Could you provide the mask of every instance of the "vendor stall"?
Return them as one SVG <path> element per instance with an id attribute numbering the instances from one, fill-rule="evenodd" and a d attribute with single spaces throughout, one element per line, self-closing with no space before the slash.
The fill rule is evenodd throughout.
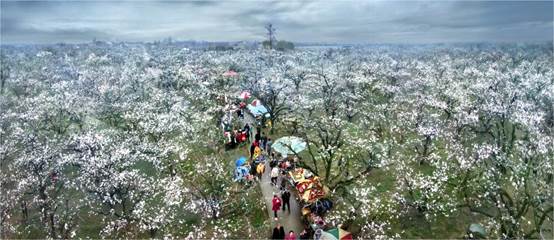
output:
<path id="1" fill-rule="evenodd" d="M 260 100 L 256 99 L 251 102 L 251 103 L 247 105 L 247 108 L 254 117 L 262 117 L 260 116 L 270 117 L 270 116 L 266 107 L 262 104 Z"/>
<path id="2" fill-rule="evenodd" d="M 287 177 L 294 188 L 298 198 L 303 206 L 301 210 L 302 215 L 305 221 L 311 225 L 315 229 L 323 227 L 327 224 L 324 218 L 325 214 L 333 208 L 333 202 L 329 199 L 325 198 L 329 192 L 328 188 L 323 185 L 320 178 L 307 169 L 301 168 L 296 168 L 289 171 Z"/>

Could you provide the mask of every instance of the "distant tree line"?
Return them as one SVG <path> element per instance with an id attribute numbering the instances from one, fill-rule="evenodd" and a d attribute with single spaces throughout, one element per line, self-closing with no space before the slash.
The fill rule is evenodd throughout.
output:
<path id="1" fill-rule="evenodd" d="M 286 41 L 282 40 L 276 41 L 275 32 L 276 34 L 276 29 L 273 25 L 272 23 L 268 23 L 265 27 L 265 28 L 267 32 L 268 39 L 262 42 L 262 44 L 263 48 L 270 49 L 274 49 L 280 51 L 293 50 L 295 45 L 291 42 Z"/>

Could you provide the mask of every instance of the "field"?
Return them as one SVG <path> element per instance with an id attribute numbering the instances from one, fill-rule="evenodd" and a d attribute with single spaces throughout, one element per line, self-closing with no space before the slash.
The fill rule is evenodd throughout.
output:
<path id="1" fill-rule="evenodd" d="M 343 227 L 357 238 L 549 238 L 553 235 L 554 94 L 553 44 L 529 44 L 386 45 L 327 48 L 305 48 L 283 51 L 260 49 L 190 49 L 170 43 L 96 43 L 85 44 L 1 46 L 0 123 L 0 225 L 3 238 L 267 238 L 273 225 L 259 186 L 252 182 L 234 181 L 235 159 L 248 153 L 247 146 L 226 150 L 221 120 L 228 112 L 226 103 L 246 90 L 266 106 L 271 125 L 261 129 L 272 139 L 293 135 L 308 143 L 305 151 L 297 154 L 298 166 L 308 169 L 321 179 L 334 206 L 325 216 L 327 227 Z M 484 237 L 468 231 L 472 223 L 484 229 Z"/>

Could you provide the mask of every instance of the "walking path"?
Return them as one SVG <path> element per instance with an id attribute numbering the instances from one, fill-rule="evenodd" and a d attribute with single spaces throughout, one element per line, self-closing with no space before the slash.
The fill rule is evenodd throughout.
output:
<path id="1" fill-rule="evenodd" d="M 301 209 L 294 195 L 291 191 L 290 206 L 290 213 L 288 211 L 282 211 L 282 208 L 278 213 L 279 222 L 284 228 L 286 234 L 292 230 L 298 236 L 303 229 L 303 225 L 301 221 Z M 274 194 L 277 194 L 280 198 L 280 192 L 277 186 L 281 185 L 281 181 L 280 177 L 278 183 L 275 187 L 271 185 L 269 161 L 266 161 L 265 169 L 266 169 L 259 184 L 262 191 L 263 196 L 265 200 L 269 217 L 270 217 L 271 229 L 277 224 L 274 220 L 274 214 L 272 210 L 272 199 Z M 245 114 L 244 121 L 250 125 L 253 131 L 252 138 L 256 132 L 256 128 L 255 119 L 249 114 Z"/>
<path id="2" fill-rule="evenodd" d="M 284 228 L 286 233 L 293 230 L 298 236 L 303 229 L 301 221 L 301 210 L 298 203 L 293 194 L 291 194 L 290 205 L 290 213 L 288 211 L 279 211 L 278 214 L 279 222 Z M 277 186 L 280 186 L 280 182 L 275 186 L 271 186 L 270 176 L 269 163 L 266 163 L 266 171 L 263 175 L 260 183 L 260 187 L 262 191 L 264 198 L 266 202 L 268 213 L 271 219 L 272 227 L 277 223 L 273 220 L 274 214 L 272 210 L 272 199 L 274 194 L 277 194 L 280 198 L 280 193 Z"/>

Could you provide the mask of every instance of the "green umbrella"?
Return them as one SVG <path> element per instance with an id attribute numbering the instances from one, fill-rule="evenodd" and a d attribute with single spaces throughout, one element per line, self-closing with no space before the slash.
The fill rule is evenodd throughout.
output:
<path id="1" fill-rule="evenodd" d="M 276 151 L 285 156 L 291 154 L 299 153 L 305 149 L 307 145 L 301 138 L 293 136 L 286 136 L 288 137 L 284 137 L 280 138 L 274 142 L 271 146 L 272 151 Z"/>

